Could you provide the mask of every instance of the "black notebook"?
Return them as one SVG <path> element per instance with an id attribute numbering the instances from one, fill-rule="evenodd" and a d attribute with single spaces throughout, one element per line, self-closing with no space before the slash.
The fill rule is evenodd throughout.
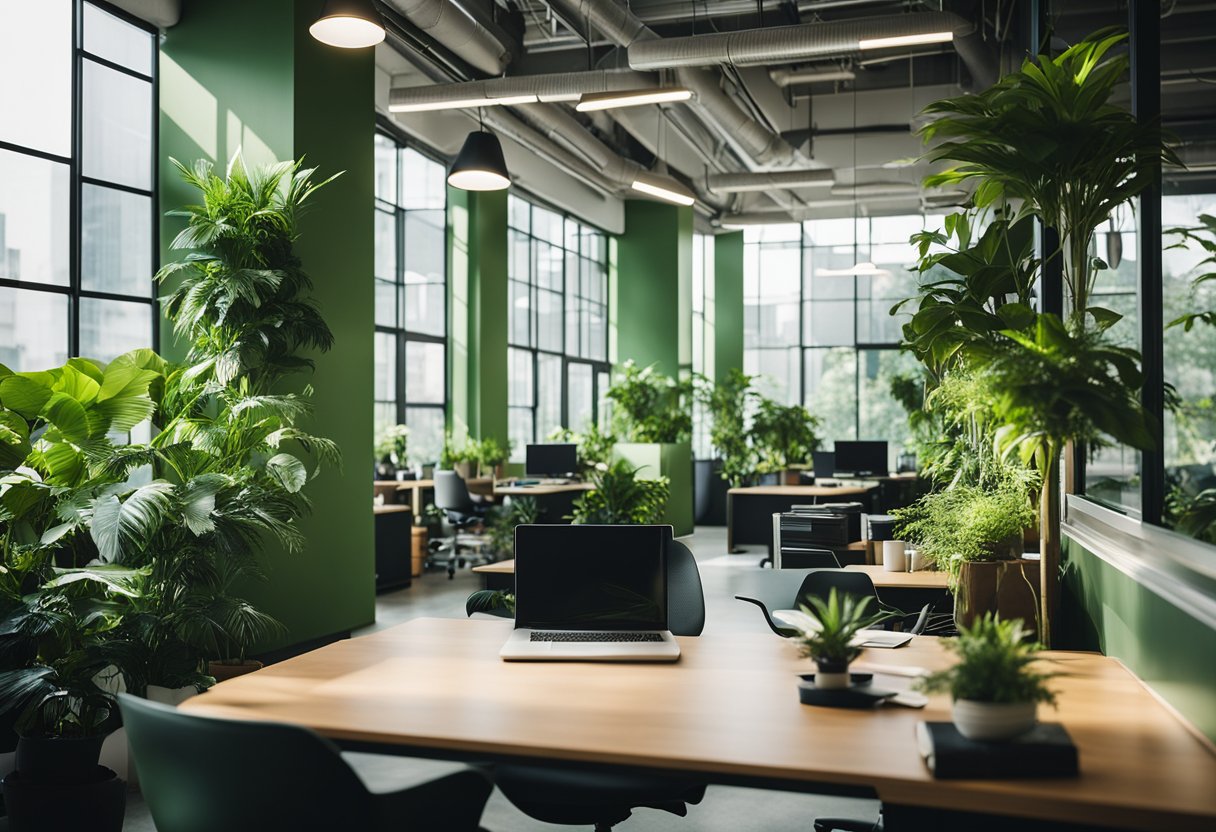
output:
<path id="1" fill-rule="evenodd" d="M 936 779 L 979 779 L 1069 777 L 1078 775 L 1078 752 L 1064 727 L 1057 723 L 1040 723 L 1028 733 L 1008 741 L 996 742 L 970 740 L 962 736 L 952 722 L 919 722 L 917 728 L 918 745 L 928 767 Z"/>

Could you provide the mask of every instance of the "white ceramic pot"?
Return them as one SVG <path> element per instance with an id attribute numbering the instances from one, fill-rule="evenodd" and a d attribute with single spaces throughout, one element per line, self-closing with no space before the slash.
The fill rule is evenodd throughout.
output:
<path id="1" fill-rule="evenodd" d="M 920 549 L 909 549 L 907 552 L 909 564 L 909 571 L 914 572 L 925 570 L 925 559 Z"/>
<path id="2" fill-rule="evenodd" d="M 953 702 L 952 716 L 955 727 L 966 739 L 989 741 L 1008 740 L 1025 733 L 1035 726 L 1037 719 L 1037 703 L 1032 702 L 1016 703 L 995 703 L 961 699 Z"/>
<path id="3" fill-rule="evenodd" d="M 898 540 L 883 541 L 883 566 L 886 571 L 895 572 L 907 572 L 907 563 L 905 542 Z"/>
<path id="4" fill-rule="evenodd" d="M 850 686 L 850 674 L 847 672 L 828 672 L 816 671 L 814 682 L 816 688 L 822 690 L 836 690 L 845 689 Z"/>
<path id="5" fill-rule="evenodd" d="M 151 701 L 172 706 L 176 706 L 198 694 L 195 686 L 188 686 L 177 688 L 171 688 L 155 685 L 148 685 L 146 691 L 146 698 Z"/>

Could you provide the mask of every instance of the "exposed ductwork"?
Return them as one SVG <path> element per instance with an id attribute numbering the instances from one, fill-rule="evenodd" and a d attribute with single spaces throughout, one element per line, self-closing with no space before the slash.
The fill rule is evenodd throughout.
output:
<path id="1" fill-rule="evenodd" d="M 778 64 L 854 55 L 867 48 L 881 48 L 917 42 L 916 38 L 947 34 L 978 84 L 986 86 L 996 79 L 996 60 L 978 39 L 975 25 L 957 14 L 941 11 L 924 12 L 775 27 L 673 38 L 639 40 L 628 47 L 629 63 L 634 69 L 649 70 L 703 66 L 718 64 L 743 67 Z"/>
<path id="2" fill-rule="evenodd" d="M 778 189 L 817 187 L 831 187 L 835 181 L 834 172 L 828 168 L 760 173 L 737 174 L 731 173 L 710 175 L 707 179 L 707 184 L 710 190 L 721 193 L 751 192 Z"/>
<path id="3" fill-rule="evenodd" d="M 624 69 L 518 76 L 457 83 L 394 88 L 389 91 L 389 111 L 404 112 L 508 104 L 563 101 L 577 101 L 583 93 L 611 92 L 654 88 L 658 82 L 658 75 Z"/>
<path id="4" fill-rule="evenodd" d="M 513 56 L 507 47 L 454 0 L 382 0 L 385 4 L 399 13 L 412 24 L 453 52 L 459 54 L 468 64 L 489 75 L 501 75 L 510 63 Z"/>

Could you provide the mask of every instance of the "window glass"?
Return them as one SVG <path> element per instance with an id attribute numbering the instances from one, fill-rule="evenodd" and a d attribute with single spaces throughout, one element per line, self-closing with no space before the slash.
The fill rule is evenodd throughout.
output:
<path id="1" fill-rule="evenodd" d="M 412 404 L 417 403 L 442 404 L 445 399 L 445 381 L 444 346 L 440 343 L 417 341 L 406 341 L 406 401 Z"/>
<path id="2" fill-rule="evenodd" d="M 68 166 L 40 158 L 0 149 L 0 277 L 26 282 L 65 286 L 69 284 L 70 212 L 70 183 Z"/>
<path id="3" fill-rule="evenodd" d="M 151 189 L 152 107 L 152 86 L 150 82 L 133 77 L 87 59 L 83 61 L 82 170 L 85 176 L 145 190 Z"/>
<path id="4" fill-rule="evenodd" d="M 153 37 L 150 33 L 90 4 L 84 4 L 84 49 L 93 54 L 147 76 L 152 75 L 153 47 Z"/>
<path id="5" fill-rule="evenodd" d="M 138 296 L 151 294 L 153 289 L 152 238 L 152 199 L 148 196 L 87 184 L 82 186 L 81 231 L 81 288 L 103 292 Z"/>
<path id="6" fill-rule="evenodd" d="M 82 297 L 80 301 L 80 354 L 106 363 L 127 351 L 148 346 L 148 335 L 152 327 L 152 306 L 148 304 Z"/>
<path id="7" fill-rule="evenodd" d="M 68 359 L 68 298 L 66 294 L 25 290 L 0 286 L 0 363 L 16 372 L 42 370 L 63 364 Z"/>
<path id="8" fill-rule="evenodd" d="M 0 101 L 4 110 L 0 121 L 0 140 L 67 158 L 71 153 L 73 45 L 73 0 L 39 0 L 39 2 L 0 2 Z"/>

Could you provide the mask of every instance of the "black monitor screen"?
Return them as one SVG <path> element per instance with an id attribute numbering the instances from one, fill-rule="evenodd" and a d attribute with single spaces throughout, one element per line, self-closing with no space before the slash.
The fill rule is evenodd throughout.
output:
<path id="1" fill-rule="evenodd" d="M 834 452 L 814 451 L 812 455 L 813 473 L 815 477 L 830 477 L 834 476 L 836 469 L 835 456 Z"/>
<path id="2" fill-rule="evenodd" d="M 613 526 L 573 525 L 518 525 L 515 530 L 516 556 L 516 627 L 616 630 L 667 629 L 666 548 L 673 535 L 671 525 Z"/>
<path id="3" fill-rule="evenodd" d="M 888 443 L 884 441 L 835 441 L 835 471 L 857 474 L 887 475 L 889 471 L 888 464 Z"/>
<path id="4" fill-rule="evenodd" d="M 529 476 L 556 476 L 574 473 L 577 469 L 577 444 L 528 444 L 526 448 L 525 470 Z"/>

